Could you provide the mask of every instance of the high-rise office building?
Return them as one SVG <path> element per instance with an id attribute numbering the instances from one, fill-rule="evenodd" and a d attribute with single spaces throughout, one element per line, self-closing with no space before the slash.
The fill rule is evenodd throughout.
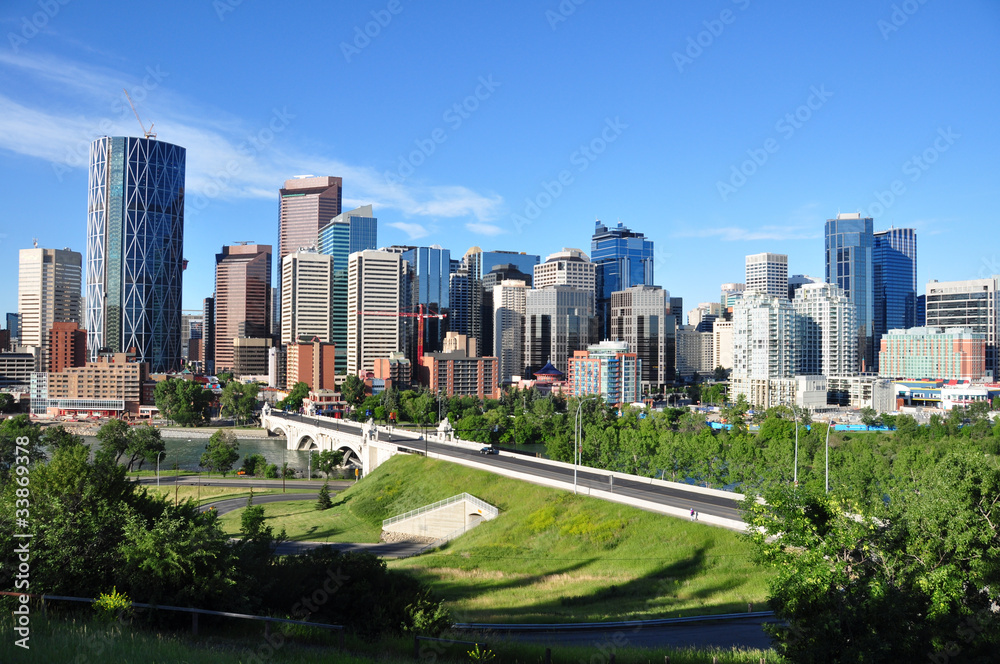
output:
<path id="1" fill-rule="evenodd" d="M 524 368 L 523 356 L 524 342 L 523 338 L 528 288 L 525 281 L 511 279 L 502 281 L 491 288 L 491 297 L 494 307 L 492 318 L 493 342 L 493 355 L 499 359 L 499 379 L 501 384 L 510 382 L 513 375 L 520 375 Z"/>
<path id="2" fill-rule="evenodd" d="M 358 375 L 359 371 L 373 371 L 375 359 L 388 357 L 390 353 L 401 349 L 403 337 L 402 332 L 401 305 L 405 263 L 399 254 L 382 251 L 367 250 L 350 254 L 348 268 L 347 310 L 350 314 L 347 329 L 347 375 Z"/>
<path id="3" fill-rule="evenodd" d="M 577 350 L 585 350 L 588 345 L 597 342 L 597 323 L 594 313 L 594 295 L 592 291 L 566 286 L 551 286 L 546 288 L 529 290 L 526 297 L 524 362 L 528 376 L 549 362 L 565 374 L 568 370 L 568 358 Z"/>
<path id="4" fill-rule="evenodd" d="M 713 328 L 713 322 L 721 316 L 721 304 L 717 302 L 705 302 L 700 304 L 695 308 L 688 312 L 688 324 L 696 328 L 697 332 L 711 332 Z"/>
<path id="5" fill-rule="evenodd" d="M 855 305 L 858 343 L 858 370 L 865 372 L 872 371 L 875 365 L 873 291 L 873 218 L 861 218 L 860 213 L 840 214 L 834 219 L 827 220 L 825 230 L 826 282 L 838 285 Z"/>
<path id="6" fill-rule="evenodd" d="M 471 333 L 472 320 L 477 317 L 478 312 L 472 312 L 472 278 L 467 267 L 463 265 L 449 275 L 449 292 L 451 308 L 451 320 L 449 324 L 450 331 L 470 337 L 478 344 L 478 342 Z"/>
<path id="7" fill-rule="evenodd" d="M 319 230 L 334 218 L 341 214 L 342 198 L 342 177 L 318 177 L 308 176 L 286 180 L 280 191 L 279 220 L 278 260 L 279 266 L 286 255 L 299 249 L 317 246 Z"/>
<path id="8" fill-rule="evenodd" d="M 855 373 L 857 365 L 857 337 L 853 332 L 856 328 L 856 313 L 854 305 L 839 286 L 823 283 L 802 285 L 796 292 L 792 305 L 796 315 L 795 345 L 797 356 L 795 373 L 807 375 L 844 376 Z"/>
<path id="9" fill-rule="evenodd" d="M 181 363 L 180 345 L 186 149 L 150 138 L 103 137 L 91 142 L 89 162 L 86 288 L 87 309 L 85 326 L 88 331 L 88 356 L 93 361 L 103 352 L 121 353 L 135 350 L 136 361 L 148 363 L 152 374 L 180 369 Z"/>
<path id="10" fill-rule="evenodd" d="M 926 326 L 944 328 L 965 327 L 976 333 L 985 335 L 985 370 L 992 373 L 994 380 L 998 375 L 998 317 L 1000 310 L 1000 275 L 987 278 L 947 282 L 929 281 L 926 286 Z"/>
<path id="11" fill-rule="evenodd" d="M 609 336 L 611 340 L 626 342 L 631 350 L 636 353 L 641 362 L 641 381 L 646 391 L 659 390 L 662 386 L 675 380 L 676 332 L 677 322 L 671 312 L 669 292 L 658 286 L 644 286 L 640 285 L 614 292 L 612 296 L 612 322 Z"/>
<path id="12" fill-rule="evenodd" d="M 36 371 L 46 371 L 48 366 L 49 331 L 55 323 L 81 323 L 81 302 L 82 258 L 81 253 L 67 249 L 54 249 L 33 248 L 19 250 L 18 304 L 20 325 L 19 345 L 30 347 L 37 358 Z"/>
<path id="13" fill-rule="evenodd" d="M 425 320 L 423 345 L 425 353 L 438 351 L 442 349 L 445 336 L 449 328 L 449 319 L 452 314 L 450 300 L 450 274 L 451 264 L 450 251 L 437 245 L 426 247 L 405 247 L 401 255 L 411 268 L 412 280 L 411 286 L 412 298 L 411 306 L 423 305 L 425 312 L 429 309 L 435 313 L 447 316 L 448 318 L 430 318 Z M 415 349 L 409 354 L 415 357 Z"/>
<path id="14" fill-rule="evenodd" d="M 915 229 L 905 228 L 890 228 L 892 229 L 873 233 L 873 320 L 875 358 L 877 367 L 882 338 L 889 330 L 915 327 L 917 323 L 917 241 Z"/>
<path id="15" fill-rule="evenodd" d="M 468 325 L 463 329 L 454 325 L 451 329 L 476 339 L 479 354 L 489 353 L 492 348 L 492 340 L 487 338 L 488 327 L 492 309 L 483 299 L 483 282 L 487 274 L 499 265 L 511 265 L 521 272 L 532 276 L 534 267 L 541 261 L 539 256 L 521 252 L 505 251 L 483 251 L 479 246 L 472 246 L 461 259 L 461 265 L 455 270 L 464 270 L 468 275 L 468 296 L 469 308 Z"/>
<path id="16" fill-rule="evenodd" d="M 270 294 L 272 249 L 271 245 L 238 244 L 233 246 L 223 246 L 221 253 L 216 254 L 215 329 L 215 365 L 217 371 L 227 371 L 235 368 L 233 338 L 250 338 L 259 339 L 268 337 L 271 317 L 271 301 Z"/>
<path id="17" fill-rule="evenodd" d="M 203 317 L 202 340 L 201 347 L 202 353 L 203 371 L 208 374 L 214 374 L 215 370 L 215 344 L 216 340 L 215 327 L 215 300 L 212 296 L 203 300 Z"/>
<path id="18" fill-rule="evenodd" d="M 684 319 L 683 302 L 683 297 L 670 297 L 670 313 L 673 315 L 678 326 L 682 324 Z"/>
<path id="19" fill-rule="evenodd" d="M 301 250 L 288 254 L 282 261 L 282 310 L 286 312 L 281 321 L 280 339 L 283 345 L 295 344 L 299 338 L 305 336 L 317 338 L 321 343 L 332 343 L 333 333 L 333 294 L 334 260 L 331 256 L 317 253 L 312 250 Z"/>
<path id="20" fill-rule="evenodd" d="M 598 332 L 602 339 L 606 336 L 610 325 L 612 293 L 638 285 L 654 285 L 654 248 L 653 241 L 645 237 L 643 233 L 633 232 L 619 221 L 615 227 L 609 227 L 596 220 L 591 243 L 591 259 L 596 269 L 596 309 L 599 322 Z"/>
<path id="21" fill-rule="evenodd" d="M 721 295 L 720 300 L 722 317 L 727 320 L 731 320 L 732 308 L 735 302 L 742 297 L 743 293 L 746 289 L 746 285 L 742 283 L 725 283 L 721 285 Z"/>
<path id="22" fill-rule="evenodd" d="M 20 316 L 16 313 L 8 312 L 6 315 L 6 329 L 8 333 L 8 345 L 19 345 L 20 333 Z M 0 348 L 0 352 L 6 351 L 6 348 Z"/>
<path id="23" fill-rule="evenodd" d="M 483 277 L 481 292 L 482 306 L 481 325 L 480 332 L 482 336 L 482 347 L 493 353 L 494 346 L 494 304 L 493 289 L 504 280 L 510 280 L 523 281 L 529 289 L 532 285 L 533 277 L 530 273 L 526 274 L 512 264 L 495 265 L 492 270 Z"/>
<path id="24" fill-rule="evenodd" d="M 537 289 L 558 285 L 571 286 L 596 293 L 596 266 L 585 253 L 578 249 L 570 248 L 565 248 L 560 251 L 549 255 L 544 262 L 534 266 L 533 271 L 533 287 Z"/>
<path id="25" fill-rule="evenodd" d="M 347 371 L 347 335 L 349 312 L 347 303 L 348 295 L 348 274 L 349 256 L 355 252 L 375 250 L 377 246 L 377 220 L 374 216 L 372 206 L 366 205 L 337 215 L 319 230 L 318 253 L 332 256 L 334 273 L 333 288 L 333 336 L 331 341 L 335 344 L 336 361 L 335 368 L 337 375 L 345 375 Z"/>
<path id="26" fill-rule="evenodd" d="M 756 291 L 779 297 L 787 298 L 788 290 L 788 255 L 768 253 L 767 252 L 746 256 L 745 261 L 746 281 L 745 286 L 746 291 Z"/>

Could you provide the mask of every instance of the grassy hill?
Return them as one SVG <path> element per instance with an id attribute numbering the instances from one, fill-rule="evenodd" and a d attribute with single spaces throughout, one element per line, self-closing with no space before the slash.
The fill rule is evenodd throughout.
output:
<path id="1" fill-rule="evenodd" d="M 390 566 L 411 571 L 447 600 L 457 622 L 562 622 L 651 618 L 746 611 L 748 601 L 762 608 L 766 593 L 766 573 L 750 562 L 750 547 L 734 532 L 519 481 L 446 462 L 399 454 L 334 499 L 334 509 L 320 512 L 313 509 L 314 500 L 264 506 L 276 531 L 285 526 L 293 539 L 376 542 L 384 519 L 466 491 L 501 509 L 499 517 L 485 523 L 437 551 L 406 560 L 389 562 Z M 239 528 L 239 511 L 222 517 L 234 532 Z"/>

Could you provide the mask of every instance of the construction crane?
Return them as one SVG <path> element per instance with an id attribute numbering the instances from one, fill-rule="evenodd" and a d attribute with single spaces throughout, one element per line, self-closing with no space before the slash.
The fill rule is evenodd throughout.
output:
<path id="1" fill-rule="evenodd" d="M 138 114 L 133 102 L 127 90 L 123 88 L 123 90 L 133 112 L 143 131 L 145 138 L 156 138 L 156 134 L 152 130 L 155 123 L 152 123 L 147 131 Z"/>
<path id="2" fill-rule="evenodd" d="M 418 324 L 417 361 L 419 362 L 423 355 L 423 340 L 424 320 L 433 318 L 441 320 L 446 318 L 448 314 L 440 314 L 434 313 L 428 306 L 427 313 L 424 313 L 424 304 L 418 305 L 418 313 L 402 312 L 380 311 L 356 311 L 354 315 L 365 316 L 377 316 L 407 318 L 417 318 Z"/>

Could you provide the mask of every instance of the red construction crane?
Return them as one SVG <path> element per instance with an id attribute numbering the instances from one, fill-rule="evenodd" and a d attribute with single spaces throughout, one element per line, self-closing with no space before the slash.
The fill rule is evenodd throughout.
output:
<path id="1" fill-rule="evenodd" d="M 420 304 L 417 313 L 382 311 L 356 311 L 355 314 L 362 316 L 378 316 L 408 318 L 417 318 L 418 324 L 417 361 L 419 362 L 423 355 L 423 338 L 424 320 L 429 318 L 442 319 L 446 318 L 447 314 L 439 314 L 435 313 L 428 307 L 428 313 L 424 313 L 424 305 Z"/>

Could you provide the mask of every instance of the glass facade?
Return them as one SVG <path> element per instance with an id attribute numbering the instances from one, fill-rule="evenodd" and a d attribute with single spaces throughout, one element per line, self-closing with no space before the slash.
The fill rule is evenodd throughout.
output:
<path id="1" fill-rule="evenodd" d="M 611 293 L 639 285 L 654 285 L 654 249 L 652 240 L 646 239 L 644 234 L 631 231 L 620 222 L 613 228 L 609 228 L 597 220 L 595 224 L 595 229 L 591 244 L 591 260 L 596 266 L 596 303 L 601 339 L 607 337 L 610 326 Z"/>
<path id="2" fill-rule="evenodd" d="M 868 372 L 874 369 L 876 352 L 874 344 L 873 267 L 873 218 L 861 218 L 859 213 L 840 214 L 834 219 L 827 220 L 825 231 L 826 282 L 840 286 L 856 307 L 859 370 Z"/>
<path id="3" fill-rule="evenodd" d="M 917 326 L 917 284 L 916 233 L 914 229 L 893 229 L 873 234 L 873 320 L 875 358 L 877 362 L 882 337 L 891 330 L 911 328 Z"/>
<path id="4" fill-rule="evenodd" d="M 88 356 L 93 361 L 103 347 L 119 353 L 135 348 L 137 361 L 149 363 L 151 372 L 158 373 L 179 369 L 181 365 L 181 303 L 183 260 L 183 228 L 186 149 L 149 138 L 103 137 L 91 143 L 89 163 L 87 253 L 87 304 Z"/>
<path id="5" fill-rule="evenodd" d="M 413 291 L 416 301 L 413 305 L 424 305 L 425 309 L 429 307 L 434 313 L 451 315 L 450 292 L 450 271 L 451 265 L 450 250 L 435 246 L 429 247 L 415 247 L 402 252 L 402 259 L 407 261 L 412 271 Z M 424 321 L 424 353 L 441 351 L 445 334 L 449 329 L 449 319 L 430 318 Z"/>
<path id="6" fill-rule="evenodd" d="M 348 320 L 347 303 L 349 255 L 358 251 L 375 250 L 377 245 L 377 220 L 373 214 L 372 205 L 367 205 L 338 215 L 319 231 L 317 244 L 319 253 L 333 256 L 334 260 L 332 340 L 336 347 L 335 364 L 335 375 L 344 375 L 347 371 L 347 324 Z"/>

